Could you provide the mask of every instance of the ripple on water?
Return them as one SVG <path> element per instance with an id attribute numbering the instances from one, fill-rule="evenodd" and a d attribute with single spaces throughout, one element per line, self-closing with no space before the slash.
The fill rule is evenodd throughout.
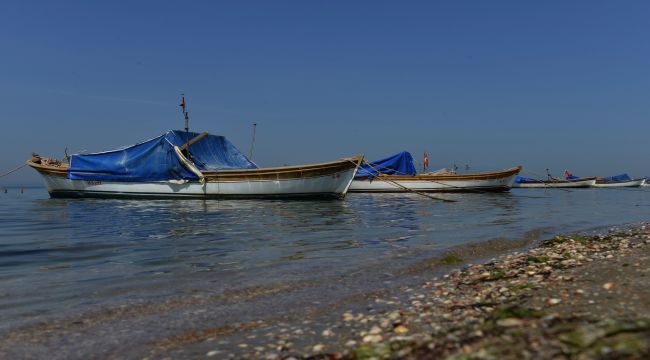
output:
<path id="1" fill-rule="evenodd" d="M 48 199 L 44 189 L 27 189 L 19 196 L 0 195 L 0 316 L 4 327 L 37 316 L 49 316 L 77 307 L 115 304 L 126 299 L 147 300 L 200 289 L 217 292 L 251 289 L 268 284 L 288 284 L 334 278 L 351 274 L 359 278 L 376 276 L 363 270 L 375 265 L 388 270 L 415 264 L 456 245 L 490 241 L 499 249 L 500 242 L 543 237 L 556 232 L 568 232 L 617 223 L 647 220 L 646 213 L 637 205 L 647 203 L 648 192 L 576 190 L 572 192 L 517 189 L 508 194 L 445 194 L 459 202 L 444 203 L 409 194 L 352 194 L 342 201 L 207 201 L 185 200 L 178 201 L 82 200 Z"/>

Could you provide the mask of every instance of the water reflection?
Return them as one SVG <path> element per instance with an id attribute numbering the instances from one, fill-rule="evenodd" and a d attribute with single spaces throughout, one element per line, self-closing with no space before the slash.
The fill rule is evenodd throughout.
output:
<path id="1" fill-rule="evenodd" d="M 138 200 L 48 199 L 44 190 L 27 189 L 23 196 L 0 196 L 0 310 L 1 319 L 23 319 L 35 314 L 52 314 L 70 307 L 114 303 L 122 300 L 165 296 L 198 288 L 207 291 L 216 292 L 268 283 L 312 280 L 352 273 L 372 277 L 362 270 L 378 263 L 386 269 L 400 267 L 434 255 L 450 246 L 496 239 L 510 240 L 645 219 L 648 212 L 634 204 L 648 204 L 648 192 L 612 192 L 593 190 L 551 192 L 524 190 L 503 194 L 443 194 L 459 202 L 445 203 L 412 194 L 352 194 L 342 201 L 168 200 L 144 201 Z"/>

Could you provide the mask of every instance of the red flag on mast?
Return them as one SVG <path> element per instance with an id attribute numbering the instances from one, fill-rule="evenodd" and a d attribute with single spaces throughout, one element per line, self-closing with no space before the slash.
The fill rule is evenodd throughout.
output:
<path id="1" fill-rule="evenodd" d="M 180 105 L 178 106 L 182 107 L 182 111 L 185 112 L 186 105 L 184 96 L 182 96 L 182 101 Z"/>
<path id="2" fill-rule="evenodd" d="M 424 157 L 423 161 L 424 171 L 426 172 L 428 169 L 429 163 L 429 159 L 428 154 L 425 150 L 424 155 Z"/>

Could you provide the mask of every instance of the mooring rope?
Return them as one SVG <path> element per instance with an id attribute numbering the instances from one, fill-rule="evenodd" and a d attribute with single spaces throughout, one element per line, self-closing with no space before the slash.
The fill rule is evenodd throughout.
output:
<path id="1" fill-rule="evenodd" d="M 26 166 L 28 165 L 26 164 L 24 164 L 20 166 L 1 175 L 0 174 L 0 178 L 1 178 L 17 171 L 21 169 Z"/>
<path id="2" fill-rule="evenodd" d="M 420 179 L 426 181 L 453 188 L 458 189 L 469 192 L 474 192 L 482 194 L 492 194 L 492 192 L 479 189 L 463 187 L 440 182 L 430 179 Z M 531 196 L 523 195 L 517 195 L 518 197 L 533 198 L 537 199 L 538 198 L 548 198 L 546 197 Z M 397 170 L 393 170 L 400 175 L 412 176 L 411 174 L 407 174 Z M 376 171 L 379 171 L 373 167 L 370 163 L 364 160 L 364 164 L 365 163 Z"/>
<path id="3" fill-rule="evenodd" d="M 380 181 L 384 181 L 395 186 L 400 188 L 408 192 L 411 192 L 431 199 L 446 202 L 457 202 L 457 200 L 454 200 L 437 197 L 406 187 L 392 180 L 388 179 L 382 179 L 381 177 L 377 177 Z M 378 170 L 371 165 L 371 164 L 364 160 L 362 161 L 374 170 L 376 171 Z M 356 165 L 358 165 L 358 164 L 350 160 L 348 160 Z"/>
<path id="4" fill-rule="evenodd" d="M 533 180 L 537 181 L 544 184 L 544 188 L 545 190 L 550 189 L 558 189 L 567 192 L 572 192 L 571 190 L 567 188 L 555 187 L 551 187 L 547 186 L 547 183 L 551 182 L 548 180 L 544 180 L 533 178 Z M 541 176 L 543 177 L 545 175 L 528 170 L 524 171 L 521 172 L 532 174 L 536 176 Z"/>

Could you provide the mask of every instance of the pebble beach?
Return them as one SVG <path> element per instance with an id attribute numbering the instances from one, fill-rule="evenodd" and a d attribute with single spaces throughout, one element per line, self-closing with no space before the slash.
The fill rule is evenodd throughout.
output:
<path id="1" fill-rule="evenodd" d="M 388 240 L 343 250 L 340 257 L 315 257 L 326 252 L 302 252 L 304 241 L 296 241 L 288 258 L 277 265 L 260 268 L 250 267 L 222 274 L 204 265 L 183 273 L 181 266 L 198 257 L 176 257 L 193 249 L 203 252 L 210 237 L 179 234 L 147 240 L 138 234 L 110 234 L 110 238 L 127 238 L 133 241 L 106 241 L 106 229 L 97 232 L 98 249 L 88 247 L 91 236 L 81 222 L 79 245 L 66 242 L 74 228 L 65 226 L 60 235 L 48 233 L 54 244 L 38 243 L 43 252 L 32 254 L 12 253 L 12 261 L 26 260 L 5 271 L 7 282 L 2 298 L 6 318 L 0 330 L 0 358 L 49 359 L 115 358 L 130 359 L 459 359 L 533 358 L 538 359 L 645 358 L 649 348 L 650 293 L 647 276 L 650 260 L 650 222 L 635 221 L 623 226 L 593 227 L 596 223 L 631 218 L 626 210 L 642 219 L 642 203 L 629 207 L 629 201 L 611 202 L 607 196 L 623 196 L 617 193 L 568 192 L 554 193 L 551 203 L 580 201 L 584 208 L 620 204 L 615 218 L 611 215 L 585 223 L 574 216 L 568 224 L 553 210 L 552 227 L 538 227 L 549 218 L 527 216 L 526 211 L 544 214 L 537 206 L 546 199 L 515 198 L 517 212 L 505 206 L 494 206 L 496 201 L 513 202 L 505 197 L 474 198 L 473 207 L 483 200 L 485 208 L 478 212 L 484 224 L 476 231 L 467 226 L 432 231 L 420 245 L 408 232 L 427 233 L 419 227 L 391 228 L 394 208 L 378 221 L 375 212 L 364 212 L 365 202 L 375 198 L 350 198 L 349 203 L 359 221 L 346 223 L 349 213 L 339 211 L 340 203 L 328 204 L 326 215 L 342 214 L 337 226 L 358 227 L 360 223 L 384 224 L 382 231 L 394 232 Z M 78 216 L 102 211 L 124 215 L 142 225 L 153 216 L 130 202 L 83 202 L 56 202 L 33 219 L 48 225 L 52 215 L 63 210 L 71 218 L 94 223 L 97 219 Z M 403 216 L 417 214 L 412 224 L 455 224 L 440 216 L 463 205 L 443 206 L 415 198 Z M 304 221 L 320 218 L 309 212 L 308 203 L 273 204 L 286 215 L 284 228 L 295 228 L 295 236 L 304 236 Z M 236 228 L 239 223 L 223 222 L 223 215 L 230 212 L 224 202 L 207 209 L 196 207 L 193 219 L 214 220 L 214 235 L 222 228 Z M 138 276 L 134 271 L 157 254 L 147 251 L 154 244 L 171 244 L 173 258 L 161 257 Z M 331 232 L 333 224 L 315 224 L 311 226 L 313 236 L 335 246 L 336 236 L 350 231 Z M 256 246 L 243 247 L 252 230 L 246 221 L 247 235 L 224 244 L 239 244 L 243 258 L 254 260 Z M 12 284 L 34 287 L 34 294 L 15 291 Z M 428 248 L 446 239 L 452 244 L 439 251 Z M 304 264 L 318 264 L 321 274 L 305 271 Z M 7 315 L 16 310 L 32 311 L 22 318 Z M 238 203 L 233 214 L 254 212 Z M 30 202 L 16 200 L 16 215 Z M 285 240 L 268 243 L 276 249 L 291 243 Z M 237 279 L 255 283 L 235 286 Z M 159 203 L 160 213 L 167 211 L 166 203 Z M 283 271 L 296 279 L 278 277 Z M 161 260 L 175 259 L 175 267 Z M 270 222 L 278 217 L 256 217 Z M 22 228 L 7 227 L 19 235 Z M 277 231 L 268 237 L 280 239 Z M 639 192 L 624 192 L 632 197 Z"/>
<path id="2" fill-rule="evenodd" d="M 316 344 L 312 349 L 316 354 L 300 354 L 299 357 L 344 359 L 427 358 L 476 359 L 519 358 L 533 359 L 546 358 L 643 358 L 650 355 L 650 277 L 650 232 L 646 223 L 626 230 L 612 229 L 606 234 L 591 236 L 559 236 L 543 242 L 527 251 L 505 255 L 480 265 L 469 265 L 426 283 L 417 289 L 405 289 L 410 294 L 407 301 L 389 301 L 394 310 L 375 315 L 344 313 L 335 327 L 356 335 L 356 339 L 347 341 L 348 350 L 329 353 L 319 352 L 326 344 Z"/>
<path id="3" fill-rule="evenodd" d="M 423 283 L 419 287 L 402 289 L 405 295 L 386 298 L 377 296 L 366 312 L 342 312 L 337 321 L 326 325 L 320 324 L 318 333 L 308 322 L 303 328 L 289 328 L 270 336 L 274 341 L 266 346 L 258 346 L 237 354 L 225 354 L 217 350 L 206 352 L 205 357 L 219 356 L 276 359 L 488 359 L 510 358 L 541 359 L 645 358 L 650 355 L 650 224 L 639 224 L 625 229 L 612 228 L 604 234 L 585 236 L 581 235 L 559 236 L 544 241 L 525 251 L 503 255 L 481 264 L 468 265 Z M 449 255 L 437 261 L 450 264 L 461 260 Z M 249 345 L 241 344 L 240 349 L 247 349 Z"/>

